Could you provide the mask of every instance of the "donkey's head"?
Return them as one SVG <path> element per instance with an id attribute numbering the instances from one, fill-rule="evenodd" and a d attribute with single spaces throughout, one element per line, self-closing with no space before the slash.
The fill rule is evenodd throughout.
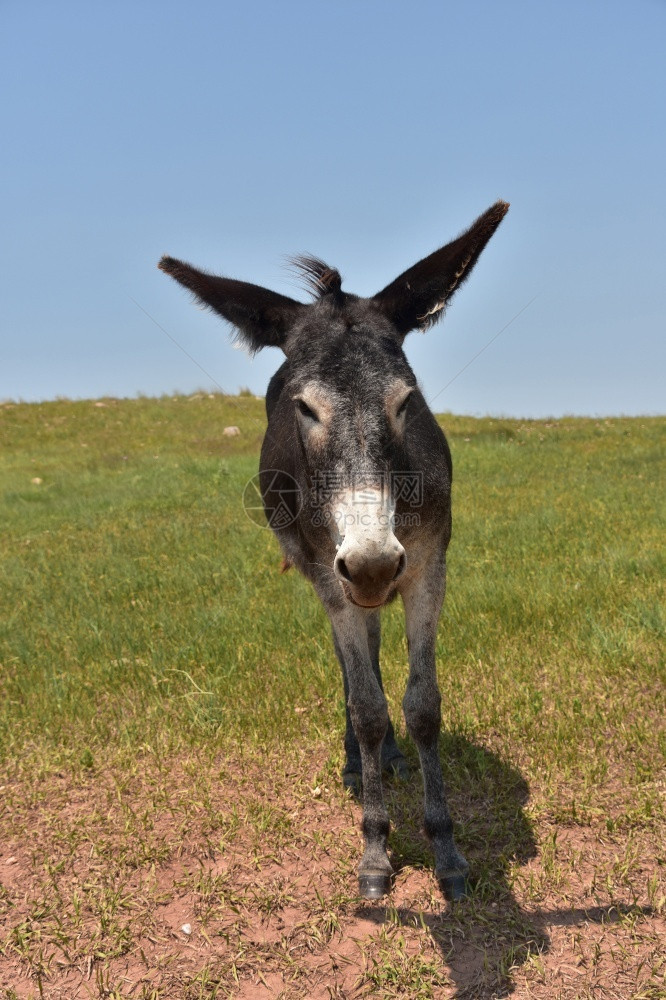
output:
<path id="1" fill-rule="evenodd" d="M 258 286 L 205 273 L 170 257 L 162 257 L 159 267 L 193 292 L 199 301 L 215 310 L 235 327 L 242 342 L 253 352 L 267 346 L 280 346 L 287 358 L 282 390 L 269 424 L 269 433 L 279 433 L 292 452 L 291 472 L 309 497 L 309 522 L 320 525 L 319 534 L 334 553 L 332 567 L 348 600 L 366 607 L 382 605 L 391 595 L 406 565 L 406 555 L 395 520 L 396 500 L 390 474 L 413 472 L 408 429 L 425 405 L 401 346 L 407 333 L 416 328 L 426 329 L 440 318 L 450 299 L 470 274 L 481 253 L 509 208 L 505 202 L 497 202 L 458 238 L 416 264 L 372 298 L 361 298 L 342 291 L 340 273 L 311 256 L 294 260 L 316 297 L 306 305 Z"/>

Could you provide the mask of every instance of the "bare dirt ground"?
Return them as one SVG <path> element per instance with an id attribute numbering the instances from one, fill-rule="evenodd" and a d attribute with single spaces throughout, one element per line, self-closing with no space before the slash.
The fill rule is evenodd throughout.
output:
<path id="1" fill-rule="evenodd" d="M 419 831 L 420 776 L 389 792 L 394 834 L 395 888 L 385 905 L 373 905 L 356 897 L 356 868 L 360 855 L 360 806 L 345 798 L 323 750 L 295 757 L 204 759 L 159 759 L 147 750 L 138 769 L 129 777 L 118 767 L 73 776 L 45 773 L 5 779 L 0 850 L 0 995 L 4 998 L 68 1000 L 103 997 L 184 1000 L 214 997 L 330 1000 L 374 995 L 442 998 L 616 998 L 642 1000 L 666 996 L 665 849 L 653 829 L 609 829 L 605 818 L 555 821 L 544 807 L 533 813 L 524 787 L 517 781 L 515 801 L 509 811 L 459 794 L 452 803 L 476 877 L 472 898 L 451 908 L 440 896 L 428 863 L 427 846 Z"/>

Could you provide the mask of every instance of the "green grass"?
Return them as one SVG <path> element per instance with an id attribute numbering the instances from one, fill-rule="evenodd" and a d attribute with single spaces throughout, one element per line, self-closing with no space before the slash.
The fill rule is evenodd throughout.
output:
<path id="1" fill-rule="evenodd" d="M 241 500 L 244 484 L 256 471 L 264 405 L 251 397 L 197 397 L 108 401 L 105 407 L 67 401 L 2 409 L 2 595 L 0 750 L 11 755 L 28 741 L 90 755 L 111 742 L 264 739 L 302 736 L 304 719 L 292 709 L 307 708 L 308 732 L 325 734 L 340 725 L 342 701 L 325 617 L 306 583 L 294 573 L 280 576 L 278 544 L 244 515 Z M 449 561 L 449 590 L 438 641 L 446 727 L 469 734 L 501 731 L 506 741 L 558 768 L 586 768 L 607 739 L 638 752 L 636 774 L 650 771 L 664 746 L 656 727 L 662 708 L 664 664 L 659 652 L 666 628 L 663 597 L 666 422 L 658 419 L 538 422 L 443 417 L 455 456 L 454 535 Z M 406 672 L 402 611 L 397 604 L 385 614 L 384 663 L 389 695 L 397 714 Z M 223 438 L 221 428 L 232 421 L 243 428 L 240 438 Z"/>
<path id="2" fill-rule="evenodd" d="M 227 777 L 240 796 L 222 810 L 210 798 L 228 759 L 254 768 L 267 753 L 278 771 L 296 745 L 300 760 L 316 759 L 319 770 L 294 778 L 306 800 L 317 782 L 335 797 L 344 717 L 342 690 L 325 616 L 307 583 L 294 572 L 280 576 L 278 543 L 244 515 L 241 498 L 245 484 L 256 471 L 264 423 L 264 401 L 240 395 L 0 405 L 0 755 L 4 796 L 0 816 L 5 831 L 29 830 L 37 809 L 48 827 L 48 843 L 77 847 L 93 829 L 95 850 L 120 872 L 165 863 L 194 821 L 218 851 L 245 830 L 283 845 L 299 836 L 298 821 L 278 803 L 245 803 L 237 773 Z M 454 457 L 454 536 L 449 552 L 448 593 L 437 642 L 444 721 L 442 756 L 454 804 L 467 819 L 460 836 L 478 871 L 478 905 L 509 898 L 520 882 L 525 898 L 540 899 L 555 891 L 561 874 L 549 824 L 577 824 L 623 836 L 622 857 L 641 830 L 657 844 L 663 836 L 666 690 L 664 573 L 666 418 L 538 421 L 475 419 L 447 415 L 441 417 Z M 362 981 L 391 995 L 408 994 L 417 980 L 448 983 L 439 955 L 406 948 L 400 927 L 387 926 L 374 941 Z M 76 906 L 98 914 L 90 952 L 103 964 L 128 948 L 127 897 L 100 878 L 70 909 L 69 938 L 84 931 Z M 416 761 L 399 712 L 406 676 L 406 646 L 401 608 L 396 602 L 383 615 L 385 688 L 406 754 Z M 403 866 L 428 866 L 428 850 L 419 837 L 417 786 L 392 794 L 394 856 Z M 38 927 L 57 916 L 58 900 L 42 889 L 42 907 L 13 923 L 4 944 L 40 970 Z M 107 828 L 102 801 L 73 824 L 58 821 L 58 806 L 97 784 L 122 805 L 125 834 Z M 349 904 L 343 889 L 340 903 L 321 914 L 313 903 L 313 934 L 334 933 Z M 277 882 L 253 906 L 266 918 L 289 905 L 287 889 Z M 510 978 L 514 951 L 528 970 L 530 951 L 521 938 L 495 962 L 495 974 Z M 202 879 L 194 887 L 203 908 L 220 912 L 220 884 Z M 544 865 L 522 884 L 519 870 L 542 842 Z M 176 760 L 189 776 L 173 799 L 167 780 Z M 602 873 L 615 887 L 627 879 L 619 858 Z M 155 822 L 162 809 L 175 825 L 165 840 Z M 239 438 L 221 435 L 228 423 L 242 428 Z M 213 996 L 213 986 L 200 986 L 200 996 Z"/>

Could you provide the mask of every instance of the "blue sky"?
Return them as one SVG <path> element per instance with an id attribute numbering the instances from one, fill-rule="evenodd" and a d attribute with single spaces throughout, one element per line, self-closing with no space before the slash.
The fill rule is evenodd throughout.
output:
<path id="1" fill-rule="evenodd" d="M 90 397 L 247 386 L 260 395 L 282 356 L 271 348 L 252 361 L 233 347 L 225 324 L 193 306 L 187 293 L 155 268 L 165 251 L 202 267 L 305 298 L 284 266 L 284 255 L 313 251 L 341 270 L 347 290 L 371 295 L 422 256 L 454 237 L 498 197 L 511 201 L 511 210 L 441 324 L 406 341 L 407 354 L 434 409 L 461 413 L 530 416 L 665 412 L 666 330 L 666 4 L 661 0 L 575 0 L 438 2 L 378 0 L 214 2 L 25 3 L 5 0 L 0 5 L 0 124 L 3 138 L 0 350 L 0 398 Z M 503 328 L 503 332 L 460 374 L 461 369 Z M 208 376 L 163 333 L 163 329 L 207 372 Z"/>

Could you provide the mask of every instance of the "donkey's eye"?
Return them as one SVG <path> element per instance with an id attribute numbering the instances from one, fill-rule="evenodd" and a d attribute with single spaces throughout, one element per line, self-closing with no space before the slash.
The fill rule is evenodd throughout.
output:
<path id="1" fill-rule="evenodd" d="M 318 418 L 316 414 L 301 398 L 296 400 L 296 404 L 299 411 L 303 416 L 312 420 L 318 423 Z"/>
<path id="2" fill-rule="evenodd" d="M 412 393 L 408 393 L 408 394 L 402 402 L 396 412 L 396 417 L 401 417 L 406 413 L 407 407 Z"/>

